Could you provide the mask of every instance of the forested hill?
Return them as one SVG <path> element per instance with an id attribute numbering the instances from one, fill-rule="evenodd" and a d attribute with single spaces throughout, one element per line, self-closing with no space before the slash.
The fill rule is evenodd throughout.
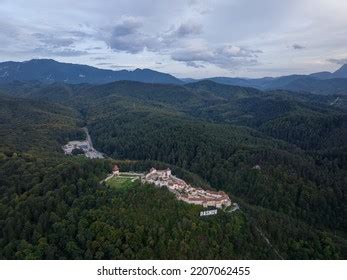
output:
<path id="1" fill-rule="evenodd" d="M 6 83 L 16 81 L 39 81 L 48 84 L 56 82 L 64 82 L 73 84 L 82 83 L 90 83 L 99 84 L 122 80 L 126 80 L 169 84 L 182 84 L 182 81 L 169 74 L 159 72 L 149 69 L 137 69 L 133 71 L 123 70 L 115 71 L 96 68 L 91 66 L 60 62 L 50 59 L 33 59 L 28 61 L 20 62 L 9 61 L 5 62 L 0 62 L 0 83 Z"/>
<path id="2" fill-rule="evenodd" d="M 162 85 L 123 81 L 102 85 L 71 85 L 58 83 L 47 85 L 34 82 L 27 83 L 17 82 L 1 86 L 0 134 L 4 137 L 0 146 L 1 174 L 0 185 L 4 194 L 0 203 L 1 214 L 0 257 L 6 258 L 278 258 L 256 230 L 261 229 L 282 256 L 290 259 L 345 258 L 346 246 L 346 99 L 342 96 L 323 96 L 283 91 L 264 92 L 251 88 L 223 85 L 208 81 L 183 85 Z M 179 203 L 165 191 L 136 187 L 121 193 L 108 189 L 98 183 L 111 167 L 111 160 L 88 160 L 77 157 L 64 157 L 58 148 L 63 142 L 82 137 L 80 127 L 87 125 L 97 149 L 118 160 L 123 168 L 144 170 L 153 164 L 175 168 L 195 184 L 201 184 L 225 191 L 240 204 L 243 211 L 231 217 L 222 215 L 215 220 L 200 220 L 197 215 L 199 208 Z M 176 254 L 174 248 L 184 248 Z"/>
<path id="3" fill-rule="evenodd" d="M 19 98 L 14 98 L 0 95 L 0 136 L 1 140 L 0 145 L 0 150 L 7 153 L 20 152 L 35 154 L 50 153 L 61 153 L 61 145 L 69 139 L 85 137 L 79 127 L 82 123 L 78 113 L 72 108 L 56 104 L 34 100 Z"/>
<path id="4" fill-rule="evenodd" d="M 86 108 L 96 108 L 100 106 L 104 108 L 102 118 L 106 118 L 108 114 L 114 114 L 112 108 L 116 106 L 126 111 L 133 110 L 135 105 L 135 111 L 153 111 L 153 108 L 174 116 L 180 115 L 184 117 L 210 123 L 231 124 L 239 126 L 247 126 L 269 136 L 286 141 L 306 150 L 320 150 L 324 152 L 334 152 L 342 161 L 343 149 L 346 132 L 346 98 L 342 96 L 321 96 L 283 91 L 274 91 L 264 92 L 251 88 L 223 85 L 208 81 L 204 81 L 183 86 L 173 85 L 146 84 L 126 81 L 122 81 L 99 86 L 55 84 L 47 86 L 36 83 L 13 83 L 2 87 L 9 95 L 53 102 L 57 102 L 66 106 L 71 104 L 81 112 L 85 112 Z"/>
<path id="5" fill-rule="evenodd" d="M 242 78 L 216 77 L 206 78 L 209 80 L 223 84 L 239 86 L 254 87 L 263 90 L 268 90 L 275 89 L 290 90 L 302 92 L 308 92 L 316 94 L 325 95 L 338 94 L 343 95 L 347 95 L 347 63 L 333 73 L 327 72 L 323 72 L 313 73 L 309 75 L 295 74 L 286 76 L 258 78 L 254 79 Z"/>

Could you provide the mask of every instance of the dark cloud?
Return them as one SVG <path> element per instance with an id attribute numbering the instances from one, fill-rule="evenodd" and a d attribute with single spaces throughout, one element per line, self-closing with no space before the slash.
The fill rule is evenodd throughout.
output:
<path id="1" fill-rule="evenodd" d="M 182 49 L 173 53 L 171 56 L 172 60 L 184 62 L 189 66 L 197 68 L 201 68 L 205 63 L 215 65 L 222 68 L 229 69 L 236 68 L 244 66 L 253 66 L 258 64 L 258 56 L 257 54 L 262 52 L 259 50 L 254 50 L 246 48 L 229 45 L 225 45 L 214 49 Z"/>
<path id="2" fill-rule="evenodd" d="M 110 48 L 115 51 L 122 51 L 134 54 L 142 52 L 145 48 L 153 50 L 153 46 L 157 43 L 157 39 L 153 36 L 148 35 L 140 32 L 140 30 L 142 23 L 139 19 L 131 17 L 127 17 L 112 28 L 112 32 L 107 40 L 107 42 Z"/>
<path id="3" fill-rule="evenodd" d="M 136 18 L 130 17 L 126 17 L 128 18 L 123 19 L 120 23 L 114 26 L 112 32 L 112 36 L 116 37 L 121 36 L 125 36 L 137 33 L 139 28 L 143 25 L 142 24 L 140 20 Z"/>
<path id="4" fill-rule="evenodd" d="M 142 32 L 142 23 L 139 19 L 133 18 L 126 18 L 112 28 L 111 36 L 108 40 L 108 44 L 112 50 L 118 52 L 139 53 L 145 50 L 161 54 L 169 55 L 173 60 L 183 62 L 189 67 L 200 68 L 204 68 L 206 64 L 216 65 L 216 66 L 227 69 L 244 66 L 252 66 L 258 64 L 257 58 L 261 50 L 253 50 L 248 48 L 229 45 L 225 45 L 213 47 L 195 47 L 187 46 L 188 39 L 196 35 L 202 34 L 202 25 L 192 22 L 185 22 L 175 27 L 173 27 L 168 31 L 160 33 L 155 36 Z"/>
<path id="5" fill-rule="evenodd" d="M 149 43 L 149 39 L 139 34 L 138 35 L 135 34 L 131 35 L 121 36 L 115 37 L 111 37 L 109 43 L 109 45 L 113 51 L 122 51 L 134 54 L 142 52 L 147 46 L 147 43 Z"/>
<path id="6" fill-rule="evenodd" d="M 201 62 L 208 62 L 212 60 L 213 58 L 213 53 L 212 53 L 205 49 L 180 49 L 182 50 L 175 51 L 171 56 L 172 59 L 176 61 L 189 62 L 194 62 L 198 61 Z"/>
<path id="7" fill-rule="evenodd" d="M 69 31 L 68 34 L 70 34 L 75 37 L 80 38 L 89 38 L 93 37 L 93 35 L 82 31 Z"/>
<path id="8" fill-rule="evenodd" d="M 197 35 L 201 33 L 202 31 L 202 26 L 203 25 L 194 23 L 190 22 L 192 23 L 184 23 L 179 26 L 172 34 L 178 37 L 183 37 L 191 35 Z"/>
<path id="9" fill-rule="evenodd" d="M 186 65 L 190 67 L 197 68 L 205 68 L 205 66 L 201 64 L 199 64 L 193 61 L 186 61 Z"/>
<path id="10" fill-rule="evenodd" d="M 340 59 L 336 59 L 332 58 L 331 59 L 327 59 L 328 62 L 336 64 L 341 65 L 347 64 L 347 58 Z"/>
<path id="11" fill-rule="evenodd" d="M 140 53 L 146 49 L 153 52 L 165 52 L 176 47 L 182 42 L 179 40 L 187 37 L 200 34 L 202 30 L 202 25 L 192 22 L 181 23 L 178 27 L 171 28 L 169 31 L 156 34 L 149 34 L 141 31 L 143 24 L 140 19 L 130 17 L 124 19 L 113 27 L 111 33 L 106 42 L 113 51 L 122 51 L 134 54 L 135 53 Z"/>
<path id="12" fill-rule="evenodd" d="M 300 50 L 305 49 L 305 46 L 304 46 L 297 44 L 293 44 L 292 47 L 294 50 Z"/>

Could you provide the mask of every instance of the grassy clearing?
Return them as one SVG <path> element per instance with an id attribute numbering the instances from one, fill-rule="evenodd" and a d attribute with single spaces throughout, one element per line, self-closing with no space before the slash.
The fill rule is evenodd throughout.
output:
<path id="1" fill-rule="evenodd" d="M 136 176 L 137 175 L 129 174 L 121 172 L 119 176 L 122 177 L 128 177 L 135 178 Z"/>
<path id="2" fill-rule="evenodd" d="M 113 188 L 120 189 L 126 189 L 131 187 L 135 185 L 137 181 L 137 180 L 133 182 L 134 177 L 130 177 L 118 176 L 112 178 L 107 181 L 107 185 Z"/>

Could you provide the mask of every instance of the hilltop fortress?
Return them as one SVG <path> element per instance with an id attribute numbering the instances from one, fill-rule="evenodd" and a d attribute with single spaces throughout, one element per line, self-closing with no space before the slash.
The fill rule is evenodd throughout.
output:
<path id="1" fill-rule="evenodd" d="M 151 168 L 149 173 L 142 177 L 142 183 L 148 183 L 153 184 L 158 187 L 162 187 L 164 186 L 168 188 L 168 190 L 174 193 L 178 199 L 190 204 L 201 205 L 204 207 L 208 207 L 210 206 L 218 208 L 222 208 L 224 206 L 231 206 L 231 201 L 228 195 L 222 191 L 216 192 L 193 187 L 188 184 L 183 180 L 178 178 L 172 174 L 170 169 L 160 170 L 156 170 L 155 168 Z"/>

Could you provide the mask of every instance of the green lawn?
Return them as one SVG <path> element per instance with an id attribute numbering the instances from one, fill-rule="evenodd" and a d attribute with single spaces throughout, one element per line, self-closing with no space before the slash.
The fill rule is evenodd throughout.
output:
<path id="1" fill-rule="evenodd" d="M 126 189 L 135 185 L 137 180 L 133 182 L 131 181 L 135 178 L 131 177 L 128 177 L 119 176 L 115 177 L 114 177 L 108 180 L 106 183 L 109 186 L 118 189 Z"/>
<path id="2" fill-rule="evenodd" d="M 136 176 L 133 176 L 135 175 L 125 174 L 121 172 L 120 175 L 120 177 L 129 177 L 133 178 Z"/>

